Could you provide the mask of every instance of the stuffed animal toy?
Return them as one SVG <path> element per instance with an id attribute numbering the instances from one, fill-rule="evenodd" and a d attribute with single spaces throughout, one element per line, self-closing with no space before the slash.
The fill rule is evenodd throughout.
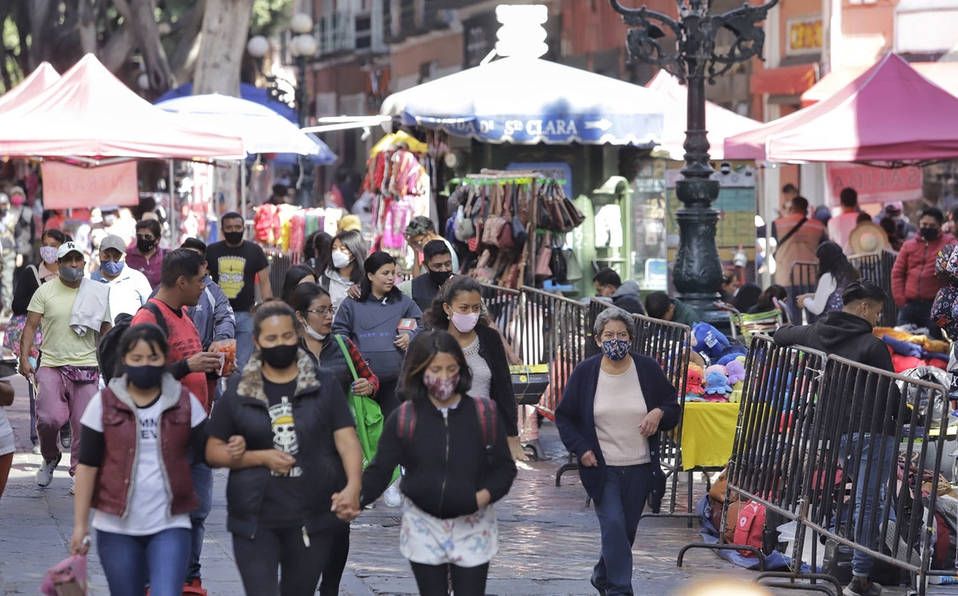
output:
<path id="1" fill-rule="evenodd" d="M 688 366 L 686 388 L 686 401 L 695 401 L 700 398 L 705 392 L 703 381 L 704 373 L 702 367 L 691 362 Z"/>
<path id="2" fill-rule="evenodd" d="M 746 349 L 742 346 L 732 344 L 726 336 L 713 326 L 707 323 L 697 323 L 692 330 L 693 349 L 708 359 L 711 363 L 724 365 L 738 356 L 746 354 Z"/>
<path id="3" fill-rule="evenodd" d="M 744 381 L 746 375 L 744 362 L 745 358 L 740 356 L 729 362 L 726 366 L 728 381 L 730 385 L 734 386 Z"/>
<path id="4" fill-rule="evenodd" d="M 725 396 L 732 393 L 733 389 L 728 383 L 728 377 L 717 370 L 713 370 L 705 375 L 705 393 L 706 397 L 714 395 L 718 395 Z"/>

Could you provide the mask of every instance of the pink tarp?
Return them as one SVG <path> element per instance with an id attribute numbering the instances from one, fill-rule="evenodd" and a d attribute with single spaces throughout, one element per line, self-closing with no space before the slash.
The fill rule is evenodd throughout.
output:
<path id="1" fill-rule="evenodd" d="M 245 155 L 241 139 L 204 130 L 154 106 L 134 93 L 108 71 L 92 54 L 88 54 L 61 77 L 59 81 L 32 99 L 22 102 L 0 115 L 0 155 L 13 156 L 76 157 L 109 158 L 115 157 L 138 158 L 208 158 L 241 159 Z"/>
<path id="2" fill-rule="evenodd" d="M 751 159 L 782 162 L 908 162 L 958 157 L 958 99 L 925 78 L 897 55 L 889 54 L 860 76 L 830 97 L 809 107 L 769 123 L 756 130 L 725 139 L 726 159 Z"/>
<path id="3" fill-rule="evenodd" d="M 45 91 L 59 80 L 60 76 L 48 62 L 44 62 L 19 84 L 0 96 L 0 114 L 30 100 Z"/>
<path id="4" fill-rule="evenodd" d="M 661 69 L 658 74 L 647 84 L 648 88 L 658 92 L 667 98 L 665 102 L 665 117 L 660 148 L 668 152 L 671 159 L 681 161 L 684 157 L 684 144 L 687 125 L 687 88 L 673 76 Z M 760 122 L 740 115 L 711 102 L 706 102 L 706 119 L 707 137 L 710 144 L 710 157 L 714 160 L 724 160 L 724 142 L 726 138 L 761 126 Z"/>

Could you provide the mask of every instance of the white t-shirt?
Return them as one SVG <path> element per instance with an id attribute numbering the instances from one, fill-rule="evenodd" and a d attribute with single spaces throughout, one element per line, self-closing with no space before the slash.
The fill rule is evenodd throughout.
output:
<path id="1" fill-rule="evenodd" d="M 122 517 L 95 510 L 92 522 L 93 528 L 100 531 L 137 536 L 150 535 L 171 528 L 191 528 L 189 514 L 170 515 L 170 500 L 160 463 L 160 448 L 157 439 L 162 410 L 159 400 L 149 406 L 135 409 L 138 419 L 138 458 L 134 467 L 132 481 L 133 486 L 126 517 Z M 97 432 L 103 432 L 102 416 L 103 410 L 101 394 L 97 393 L 91 400 L 81 419 L 81 424 Z M 206 417 L 206 412 L 196 397 L 190 394 L 191 428 L 198 426 Z"/>

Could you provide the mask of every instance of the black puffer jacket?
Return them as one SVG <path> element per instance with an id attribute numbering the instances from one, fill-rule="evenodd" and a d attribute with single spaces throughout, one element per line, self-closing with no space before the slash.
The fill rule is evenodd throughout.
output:
<path id="1" fill-rule="evenodd" d="M 476 407 L 468 396 L 464 396 L 456 407 L 448 410 L 448 418 L 428 400 L 412 402 L 415 409 L 415 427 L 411 437 L 400 437 L 398 430 L 401 407 L 394 410 L 386 421 L 375 458 L 363 473 L 361 504 L 371 503 L 384 492 L 397 465 L 405 466 L 405 475 L 401 482 L 401 490 L 416 506 L 431 515 L 445 519 L 471 514 L 477 511 L 476 494 L 480 489 L 488 489 L 493 503 L 508 493 L 516 474 L 516 467 L 507 446 L 505 431 L 501 423 L 496 425 L 497 434 L 496 441 L 490 453 L 486 453 Z"/>

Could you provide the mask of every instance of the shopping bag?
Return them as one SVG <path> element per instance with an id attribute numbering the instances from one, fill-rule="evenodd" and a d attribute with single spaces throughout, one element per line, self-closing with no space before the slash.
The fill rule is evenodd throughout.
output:
<path id="1" fill-rule="evenodd" d="M 73 555 L 51 567 L 45 574 L 41 587 L 41 593 L 45 596 L 84 596 L 87 592 L 87 560 L 86 555 Z"/>

